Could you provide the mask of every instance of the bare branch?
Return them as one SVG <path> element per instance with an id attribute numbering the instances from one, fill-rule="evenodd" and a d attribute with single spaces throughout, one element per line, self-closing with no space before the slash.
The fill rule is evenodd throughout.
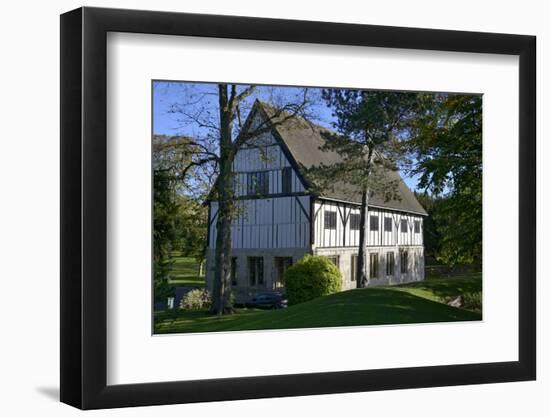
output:
<path id="1" fill-rule="evenodd" d="M 189 144 L 190 146 L 194 146 L 199 148 L 200 149 L 200 153 L 202 153 L 216 159 L 218 158 L 218 155 L 211 150 L 205 145 L 197 142 L 195 141 L 190 141 Z"/>
<path id="2" fill-rule="evenodd" d="M 270 132 L 274 128 L 296 118 L 300 118 L 301 121 L 309 125 L 307 118 L 301 117 L 309 104 L 307 97 L 307 89 L 304 90 L 302 101 L 299 104 L 291 103 L 275 108 L 273 113 L 270 117 L 264 110 L 264 117 L 260 125 L 252 129 L 244 128 L 239 134 L 235 142 L 234 150 L 239 148 L 249 140 Z"/>
<path id="3" fill-rule="evenodd" d="M 255 91 L 256 87 L 255 85 L 252 85 L 248 87 L 239 94 L 236 97 L 234 103 L 235 105 L 239 105 L 242 101 L 248 97 Z"/>
<path id="4" fill-rule="evenodd" d="M 239 130 L 242 130 L 243 128 L 243 124 L 241 116 L 240 107 L 240 105 L 237 105 L 235 108 L 235 112 L 237 117 L 237 121 L 239 128 Z"/>
<path id="5" fill-rule="evenodd" d="M 200 160 L 190 162 L 183 170 L 182 173 L 182 178 L 185 178 L 186 175 L 191 168 L 201 166 L 210 162 L 217 162 L 217 158 L 206 158 L 202 159 L 198 159 Z"/>

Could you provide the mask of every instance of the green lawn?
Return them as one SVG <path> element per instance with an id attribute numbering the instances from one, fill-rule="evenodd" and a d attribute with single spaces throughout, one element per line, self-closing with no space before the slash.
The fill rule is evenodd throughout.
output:
<path id="1" fill-rule="evenodd" d="M 391 287 L 411 294 L 438 302 L 446 303 L 451 299 L 456 297 L 462 295 L 465 302 L 464 308 L 481 313 L 482 276 L 480 272 L 467 275 L 450 278 L 435 278 L 417 282 Z"/>
<path id="2" fill-rule="evenodd" d="M 155 313 L 155 333 L 182 333 L 249 330 L 284 329 L 365 325 L 414 323 L 481 320 L 481 313 L 452 307 L 437 301 L 462 294 L 463 291 L 475 293 L 481 290 L 481 275 L 476 275 L 457 278 L 425 281 L 424 282 L 387 287 L 374 287 L 346 291 L 323 297 L 285 309 L 264 311 L 239 308 L 235 314 L 221 317 L 213 316 L 204 311 L 189 311 L 177 310 Z"/>
<path id="3" fill-rule="evenodd" d="M 174 286 L 192 286 L 201 287 L 205 285 L 205 275 L 199 276 L 199 267 L 198 262 L 193 258 L 180 256 L 176 252 L 172 258 L 174 262 L 169 283 Z"/>

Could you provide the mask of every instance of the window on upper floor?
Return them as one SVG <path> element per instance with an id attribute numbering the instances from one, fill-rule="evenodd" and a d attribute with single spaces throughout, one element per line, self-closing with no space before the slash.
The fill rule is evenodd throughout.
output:
<path id="1" fill-rule="evenodd" d="M 285 194 L 288 194 L 292 192 L 292 168 L 288 167 L 284 167 L 281 173 L 282 177 L 282 188 L 281 192 Z"/>
<path id="2" fill-rule="evenodd" d="M 384 231 L 389 232 L 391 232 L 393 227 L 393 223 L 392 220 L 394 220 L 390 217 L 385 217 L 384 220 Z"/>
<path id="3" fill-rule="evenodd" d="M 414 223 L 414 233 L 420 233 L 420 222 L 419 220 L 415 220 Z"/>
<path id="4" fill-rule="evenodd" d="M 325 211 L 324 216 L 324 225 L 325 229 L 331 230 L 335 230 L 336 228 L 336 211 Z"/>
<path id="5" fill-rule="evenodd" d="M 360 214 L 355 213 L 351 213 L 350 216 L 350 229 L 353 230 L 360 230 Z"/>
<path id="6" fill-rule="evenodd" d="M 261 196 L 269 194 L 269 172 L 264 171 L 262 172 L 254 172 L 248 173 L 247 182 L 247 194 L 252 195 Z"/>
<path id="7" fill-rule="evenodd" d="M 371 215 L 370 218 L 370 230 L 373 231 L 378 231 L 379 229 L 379 217 L 376 215 Z"/>
<path id="8" fill-rule="evenodd" d="M 400 225 L 401 233 L 407 233 L 408 231 L 408 223 L 406 219 L 401 219 Z"/>

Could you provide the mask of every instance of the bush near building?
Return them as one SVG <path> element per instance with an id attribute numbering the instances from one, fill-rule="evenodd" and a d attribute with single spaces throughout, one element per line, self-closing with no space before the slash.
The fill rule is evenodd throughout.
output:
<path id="1" fill-rule="evenodd" d="M 307 255 L 295 264 L 288 268 L 284 276 L 285 291 L 290 305 L 298 304 L 318 297 L 335 293 L 341 291 L 342 281 L 342 276 L 338 268 L 327 257 Z"/>

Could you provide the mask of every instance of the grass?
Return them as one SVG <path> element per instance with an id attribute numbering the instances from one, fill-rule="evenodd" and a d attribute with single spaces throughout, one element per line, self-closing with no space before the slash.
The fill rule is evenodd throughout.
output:
<path id="1" fill-rule="evenodd" d="M 442 303 L 445 303 L 461 294 L 465 302 L 464 308 L 477 312 L 481 314 L 481 305 L 477 305 L 475 302 L 478 297 L 481 298 L 482 288 L 482 284 L 481 273 L 474 273 L 472 274 L 450 278 L 435 278 L 423 281 L 410 283 L 392 287 L 387 287 L 407 292 L 407 293 Z"/>
<path id="2" fill-rule="evenodd" d="M 194 258 L 181 256 L 176 252 L 172 258 L 174 263 L 172 267 L 171 278 L 168 283 L 173 286 L 182 286 L 203 287 L 205 284 L 205 279 L 204 275 L 198 275 L 199 267 L 198 263 Z"/>
<path id="3" fill-rule="evenodd" d="M 177 310 L 155 313 L 155 333 L 184 333 L 249 330 L 286 329 L 367 325 L 420 323 L 481 320 L 481 313 L 452 307 L 440 302 L 446 298 L 461 295 L 463 291 L 475 293 L 477 289 L 481 290 L 481 275 L 435 280 L 389 287 L 373 287 L 346 291 L 323 297 L 285 309 L 264 311 L 248 309 L 238 309 L 235 314 L 218 317 L 211 315 L 206 311 L 189 311 Z"/>

